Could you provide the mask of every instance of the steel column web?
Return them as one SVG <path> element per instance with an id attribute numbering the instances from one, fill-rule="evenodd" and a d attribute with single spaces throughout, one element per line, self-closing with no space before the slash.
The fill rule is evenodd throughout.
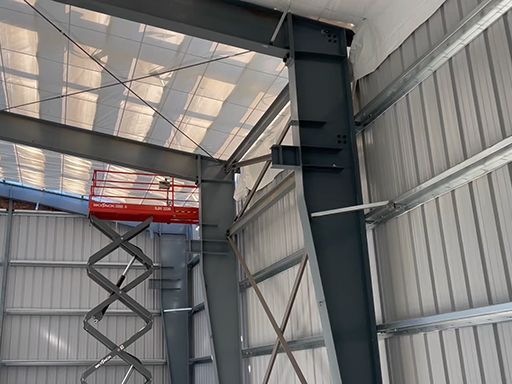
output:
<path id="1" fill-rule="evenodd" d="M 241 366 L 241 350 L 239 316 L 238 287 L 238 269 L 236 259 L 232 254 L 226 239 L 226 234 L 233 221 L 235 212 L 235 204 L 233 199 L 234 189 L 234 178 L 233 173 L 226 175 L 223 164 L 215 165 L 198 159 L 200 194 L 200 261 L 203 277 L 204 286 L 205 310 L 210 325 L 211 347 L 216 377 L 215 382 L 221 384 L 240 384 L 242 375 Z"/>
<path id="2" fill-rule="evenodd" d="M 144 281 L 153 273 L 154 267 L 152 260 L 145 255 L 142 250 L 129 242 L 133 238 L 144 231 L 151 225 L 152 217 L 122 235 L 119 234 L 105 223 L 91 216 L 91 224 L 113 241 L 101 249 L 89 258 L 87 269 L 88 276 L 108 292 L 110 296 L 87 313 L 84 319 L 84 329 L 96 339 L 110 350 L 108 354 L 86 370 L 81 377 L 81 382 L 85 384 L 88 377 L 115 357 L 119 357 L 128 364 L 130 374 L 127 373 L 128 379 L 134 369 L 144 377 L 146 383 L 150 383 L 152 379 L 151 373 L 145 368 L 140 360 L 125 350 L 151 329 L 153 322 L 152 314 L 128 295 L 128 292 Z M 97 329 L 90 321 L 98 322 L 111 304 L 117 300 L 121 302 L 144 321 L 145 325 L 133 335 L 118 345 Z M 112 282 L 95 268 L 96 264 L 118 248 L 124 249 L 132 258 L 140 263 L 145 267 L 145 271 L 120 288 L 130 267 L 133 262 L 129 262 L 122 276 L 116 284 Z"/>
<path id="3" fill-rule="evenodd" d="M 311 213 L 362 204 L 359 173 L 355 152 L 355 139 L 345 30 L 292 15 L 288 17 L 288 34 L 290 41 L 290 57 L 287 63 L 289 70 L 292 119 L 298 122 L 298 128 L 294 132 L 294 142 L 299 144 L 298 150 L 300 165 L 295 168 L 296 191 L 299 210 L 305 238 L 305 250 L 308 255 L 328 353 L 333 383 L 354 384 L 366 384 L 381 383 L 381 378 L 367 248 L 363 213 L 359 211 L 316 218 L 311 218 Z"/>

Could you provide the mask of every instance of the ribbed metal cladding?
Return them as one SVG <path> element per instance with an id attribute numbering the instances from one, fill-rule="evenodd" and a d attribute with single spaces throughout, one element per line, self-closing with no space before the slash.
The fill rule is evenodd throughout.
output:
<path id="1" fill-rule="evenodd" d="M 360 104 L 361 107 L 368 103 L 383 90 L 406 69 L 414 63 L 422 56 L 443 39 L 445 35 L 453 30 L 457 24 L 467 16 L 482 0 L 446 0 L 446 2 L 423 24 L 402 43 L 400 47 L 396 50 L 381 64 L 377 70 L 364 78 L 359 80 L 359 85 L 361 93 Z"/>
<path id="2" fill-rule="evenodd" d="M 7 311 L 3 327 L 4 336 L 0 348 L 0 357 L 5 365 L 0 367 L 0 382 L 8 384 L 77 383 L 83 370 L 94 361 L 105 355 L 107 351 L 83 330 L 83 315 L 65 314 L 61 312 L 72 309 L 88 310 L 105 298 L 107 293 L 89 280 L 85 268 L 41 266 L 37 265 L 23 266 L 11 264 L 7 276 L 6 307 Z M 14 214 L 13 221 L 11 251 L 11 260 L 30 260 L 67 262 L 72 261 L 85 261 L 96 251 L 110 241 L 98 231 L 93 229 L 85 217 L 57 214 L 21 214 Z M 154 382 L 168 383 L 168 371 L 165 360 L 163 328 L 160 317 L 156 317 L 153 329 L 128 349 L 147 363 L 154 376 Z M 144 323 L 134 315 L 117 314 L 105 316 L 98 327 L 119 342 L 134 334 Z M 121 382 L 127 367 L 118 363 L 101 370 L 91 379 L 90 383 L 99 384 Z M 132 294 L 142 305 L 153 311 L 160 311 L 159 292 L 145 284 L 140 288 L 136 288 Z M 147 233 L 134 239 L 133 243 L 143 249 L 146 254 L 158 262 L 157 242 Z M 115 281 L 122 272 L 122 267 L 102 267 L 100 271 Z M 108 262 L 128 262 L 129 256 L 120 252 L 116 252 L 109 258 Z M 142 378 L 135 375 L 131 382 L 142 383 Z M 114 304 L 111 309 L 127 310 L 120 305 Z M 123 232 L 129 228 L 119 226 L 118 231 Z M 37 314 L 37 309 L 46 311 L 44 315 Z M 51 315 L 52 310 L 61 310 L 57 315 Z M 136 274 L 137 270 L 132 270 L 127 278 Z M 29 309 L 33 314 L 26 314 Z"/>
<path id="3" fill-rule="evenodd" d="M 196 264 L 192 269 L 192 305 L 195 306 L 204 302 L 203 289 L 204 291 L 203 285 L 203 281 L 200 264 Z"/>
<path id="4" fill-rule="evenodd" d="M 390 200 L 451 167 L 489 147 L 512 134 L 512 60 L 509 48 L 512 44 L 510 33 L 512 18 L 510 13 L 493 25 L 419 86 L 368 127 L 364 134 L 365 159 L 370 201 Z M 415 53 L 422 35 L 427 40 L 439 28 L 433 20 L 418 30 L 411 41 L 407 41 L 399 51 L 402 60 Z M 385 80 L 402 71 L 401 61 L 390 57 L 376 75 Z M 446 21 L 454 13 L 445 12 Z M 445 4 L 445 8 L 450 4 L 457 1 L 450 1 Z M 463 1 L 465 10 L 470 6 Z"/>
<path id="5" fill-rule="evenodd" d="M 238 235 L 238 243 L 250 269 L 253 274 L 271 266 L 275 263 L 302 250 L 304 246 L 303 232 L 298 213 L 295 190 L 286 193 L 247 224 Z M 308 264 L 300 286 L 285 335 L 288 340 L 296 340 L 323 334 L 310 269 Z M 241 290 L 243 348 L 271 345 L 275 342 L 276 336 L 252 288 L 251 287 Z M 277 322 L 280 323 L 286 307 L 298 269 L 298 264 L 257 283 Z M 327 355 L 324 347 L 293 352 L 309 383 L 330 383 Z M 244 359 L 244 377 L 247 383 L 261 383 L 266 370 L 269 356 L 261 356 Z M 296 382 L 297 378 L 285 354 L 279 355 L 271 377 L 271 383 L 289 383 Z M 273 189 L 273 183 L 259 193 L 259 199 Z"/>
<path id="6" fill-rule="evenodd" d="M 293 352 L 308 383 L 323 384 L 331 384 L 329 367 L 326 347 Z M 275 365 L 271 375 L 269 383 L 275 384 L 290 383 L 298 383 L 297 377 L 285 353 L 280 353 L 277 358 Z M 251 378 L 251 383 L 262 383 L 267 366 L 268 366 L 269 356 L 250 357 L 245 363 Z"/>
<path id="7" fill-rule="evenodd" d="M 512 230 L 512 167 L 507 165 L 397 217 L 376 226 L 369 237 L 374 257 L 373 278 L 377 299 L 378 323 L 402 320 L 508 302 L 512 300 L 512 243 L 509 238 Z M 369 126 L 359 139 L 362 159 L 366 201 L 392 200 L 487 148 L 512 135 L 512 13 L 507 13 L 426 80 Z M 394 384 L 425 383 L 512 383 L 512 369 L 510 363 L 512 322 L 494 324 L 408 335 L 392 336 L 382 341 L 386 370 L 385 379 Z M 447 0 L 438 12 L 401 45 L 377 71 L 360 82 L 360 105 L 364 106 L 456 25 L 476 6 L 477 0 Z"/>
<path id="8" fill-rule="evenodd" d="M 195 364 L 193 370 L 194 384 L 216 384 L 213 363 L 205 363 L 201 364 Z"/>

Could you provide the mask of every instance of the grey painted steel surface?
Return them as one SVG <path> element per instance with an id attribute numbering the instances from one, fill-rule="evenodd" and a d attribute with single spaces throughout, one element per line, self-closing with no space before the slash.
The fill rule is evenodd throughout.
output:
<path id="1" fill-rule="evenodd" d="M 0 359 L 9 362 L 7 366 L 0 366 L 0 382 L 10 384 L 77 383 L 85 365 L 107 352 L 82 330 L 83 311 L 98 303 L 105 296 L 105 292 L 87 278 L 85 269 L 73 267 L 49 267 L 33 265 L 29 266 L 10 266 L 7 281 L 6 316 L 3 328 L 6 336 L 0 347 Z M 50 213 L 27 214 L 14 212 L 11 250 L 11 260 L 24 260 L 83 261 L 92 253 L 108 243 L 107 238 L 91 227 L 87 219 L 76 216 Z M 160 316 L 154 318 L 155 325 L 143 340 L 137 342 L 129 350 L 151 364 L 148 368 L 152 373 L 155 382 L 168 383 L 168 368 L 165 362 L 165 349 L 162 320 Z M 99 325 L 102 330 L 115 333 L 122 340 L 142 325 L 135 316 L 121 313 L 107 315 Z M 160 312 L 160 296 L 158 291 L 150 289 L 148 283 L 132 291 L 134 298 L 154 312 Z M 125 362 L 117 362 L 100 373 L 90 382 L 97 384 L 109 384 L 121 381 L 127 369 Z M 155 260 L 159 260 L 159 251 L 157 243 L 147 231 L 143 236 L 132 241 Z M 101 270 L 114 281 L 123 270 L 123 267 Z M 119 263 L 128 257 L 120 251 L 112 254 L 109 261 Z M 138 384 L 142 383 L 140 376 L 134 376 L 131 380 Z M 123 310 L 120 306 L 114 304 L 113 311 Z M 29 313 L 33 309 L 47 312 Z M 129 273 L 129 278 L 136 274 L 134 270 Z M 129 227 L 118 226 L 125 231 Z"/>
<path id="2" fill-rule="evenodd" d="M 187 253 L 187 240 L 186 236 L 168 235 L 160 237 L 160 258 L 162 265 L 160 273 L 160 280 L 163 284 L 168 281 L 172 281 L 174 288 L 161 288 L 161 297 L 162 309 L 168 309 L 185 308 L 189 305 L 188 288 L 188 266 L 186 261 Z M 189 384 L 189 369 L 188 365 L 189 353 L 189 315 L 188 311 L 180 311 L 182 312 L 162 313 L 163 319 L 169 365 L 171 378 L 171 382 Z"/>
<path id="3" fill-rule="evenodd" d="M 0 123 L 3 127 L 0 131 L 0 139 L 11 142 L 49 150 L 61 153 L 121 166 L 189 180 L 196 181 L 198 176 L 196 163 L 198 158 L 202 158 L 204 163 L 221 164 L 220 161 L 194 154 L 166 148 L 110 135 L 78 128 L 53 122 L 0 111 Z"/>
<path id="4" fill-rule="evenodd" d="M 205 312 L 208 320 L 212 354 L 214 360 L 215 376 L 219 384 L 237 384 L 241 382 L 239 313 L 238 304 L 238 272 L 236 259 L 229 248 L 226 237 L 229 227 L 232 223 L 235 215 L 235 206 L 233 198 L 234 188 L 234 178 L 232 173 L 226 175 L 223 168 L 200 160 L 196 163 L 199 170 L 199 184 L 201 189 L 200 200 L 200 227 L 201 249 L 200 262 L 204 284 L 205 311 L 197 313 L 194 318 Z"/>
<path id="5" fill-rule="evenodd" d="M 284 32 L 279 33 L 272 45 L 270 42 L 281 17 L 281 12 L 247 3 L 218 0 L 197 0 L 193 1 L 163 0 L 150 0 L 143 3 L 135 0 L 126 1 L 120 0 L 56 0 L 60 2 L 134 21 L 205 39 L 243 48 L 270 55 L 284 58 L 287 52 Z"/>
<path id="6" fill-rule="evenodd" d="M 265 112 L 264 114 L 244 139 L 226 162 L 226 168 L 228 171 L 232 170 L 237 162 L 239 162 L 266 129 L 282 111 L 289 101 L 289 88 L 287 85 L 280 93 L 274 101 Z"/>
<path id="7" fill-rule="evenodd" d="M 512 7 L 512 0 L 483 0 L 470 11 L 450 33 L 437 43 L 419 59 L 390 84 L 386 86 L 384 90 L 372 100 L 354 117 L 359 131 L 363 130 L 367 126 L 419 84 L 430 76 L 481 33 L 485 29 L 493 23 Z"/>
<path id="8" fill-rule="evenodd" d="M 292 119 L 299 123 L 296 133 L 300 147 L 301 166 L 295 170 L 297 199 L 305 240 L 305 249 L 309 256 L 316 296 L 319 305 L 325 342 L 328 352 L 333 383 L 381 383 L 381 378 L 367 248 L 366 243 L 363 214 L 359 212 L 310 219 L 310 213 L 361 204 L 362 200 L 355 154 L 354 132 L 345 35 L 343 30 L 319 24 L 293 16 L 288 18 L 288 28 L 291 50 L 289 68 Z"/>

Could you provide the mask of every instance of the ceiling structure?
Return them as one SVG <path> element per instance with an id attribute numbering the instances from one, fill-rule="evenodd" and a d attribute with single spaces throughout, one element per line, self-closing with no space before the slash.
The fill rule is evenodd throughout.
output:
<path id="1" fill-rule="evenodd" d="M 11 112 L 180 150 L 227 159 L 288 83 L 287 69 L 280 59 L 122 19 L 47 0 L 29 1 L 41 14 L 37 12 L 22 0 L 0 0 L 0 109 Z M 0 178 L 9 182 L 75 195 L 88 195 L 93 169 L 108 169 L 122 171 L 126 169 L 22 145 L 0 142 Z M 362 31 L 376 10 L 382 10 L 382 1 L 342 1 L 336 0 L 304 1 L 258 0 L 252 2 L 343 25 L 353 24 L 355 29 Z M 288 120 L 289 110 L 287 106 L 258 142 L 266 146 L 263 151 L 257 142 L 248 156 L 262 154 Z M 427 3 L 431 9 L 443 0 L 410 2 L 403 0 L 392 0 L 385 9 L 381 22 L 385 20 L 385 15 L 404 3 L 415 3 L 418 8 Z M 360 41 L 368 39 L 371 34 L 360 32 Z M 259 167 L 254 165 L 253 172 L 248 174 L 249 182 Z M 422 20 L 411 18 L 415 28 Z M 61 28 L 71 39 L 67 38 L 56 29 Z M 419 18 L 429 16 L 426 8 Z"/>
<path id="2" fill-rule="evenodd" d="M 287 72 L 282 60 L 224 45 L 45 0 L 31 3 L 69 36 L 155 109 L 148 107 L 89 57 L 22 1 L 0 0 L 0 33 L 1 59 L 0 108 L 12 112 L 190 152 L 207 153 L 222 159 L 227 158 L 287 84 Z M 79 195 L 87 195 L 93 169 L 106 169 L 104 164 L 20 145 L 2 142 L 0 146 L 0 178 L 30 186 Z M 63 97 L 58 96 L 78 92 L 75 96 Z"/>

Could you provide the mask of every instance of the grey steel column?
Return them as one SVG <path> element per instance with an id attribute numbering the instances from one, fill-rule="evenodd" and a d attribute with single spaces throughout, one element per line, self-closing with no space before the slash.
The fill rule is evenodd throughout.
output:
<path id="1" fill-rule="evenodd" d="M 166 235 L 160 237 L 160 260 L 161 264 L 160 275 L 161 304 L 163 310 L 162 315 L 166 340 L 168 363 L 170 368 L 171 382 L 189 384 L 189 311 L 183 310 L 165 312 L 165 310 L 185 309 L 189 306 L 188 289 L 187 240 L 185 235 Z"/>
<path id="2" fill-rule="evenodd" d="M 2 268 L 1 272 L 2 276 L 0 288 L 0 348 L 3 335 L 3 325 L 5 314 L 5 303 L 6 297 L 7 279 L 7 275 L 9 266 L 11 245 L 14 204 L 12 199 L 9 199 L 8 207 L 7 214 L 8 212 L 5 233 L 5 244 L 2 262 L 1 264 Z"/>
<path id="3" fill-rule="evenodd" d="M 367 384 L 380 383 L 381 379 L 368 256 L 363 213 L 361 211 L 315 218 L 311 218 L 311 213 L 348 206 L 362 204 L 358 166 L 355 154 L 355 139 L 345 32 L 341 29 L 292 15 L 287 18 L 288 34 L 290 41 L 290 57 L 287 62 L 289 69 L 292 120 L 297 121 L 299 126 L 294 131 L 294 138 L 300 147 L 278 147 L 276 154 L 282 155 L 283 165 L 295 166 L 297 199 L 304 231 L 306 251 L 310 258 L 311 269 L 330 362 L 333 383 L 354 384 Z"/>
<path id="4" fill-rule="evenodd" d="M 235 205 L 233 197 L 234 189 L 234 177 L 232 172 L 226 175 L 223 164 L 213 165 L 198 159 L 200 192 L 200 213 L 201 263 L 204 280 L 205 296 L 205 309 L 209 319 L 213 360 L 217 379 L 219 384 L 241 384 L 241 345 L 240 336 L 237 262 L 228 244 L 226 236 L 229 228 L 232 224 L 235 216 Z"/>

